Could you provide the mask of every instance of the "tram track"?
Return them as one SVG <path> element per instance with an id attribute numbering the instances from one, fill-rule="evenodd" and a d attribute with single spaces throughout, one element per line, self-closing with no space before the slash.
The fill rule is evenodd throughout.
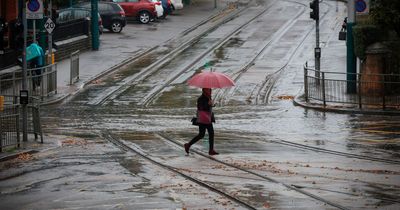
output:
<path id="1" fill-rule="evenodd" d="M 268 142 L 283 145 L 312 151 L 322 153 L 328 154 L 345 157 L 363 160 L 367 160 L 377 162 L 392 164 L 400 165 L 400 161 L 381 158 L 372 157 L 363 155 L 358 155 L 350 153 L 343 152 L 327 149 L 311 146 L 293 142 L 288 141 L 280 139 L 281 140 L 263 140 L 261 141 Z"/>
<path id="2" fill-rule="evenodd" d="M 312 27 L 303 37 L 296 47 L 290 55 L 287 61 L 279 69 L 272 73 L 267 75 L 264 80 L 253 89 L 247 98 L 247 101 L 251 101 L 252 98 L 254 98 L 254 104 L 256 105 L 265 104 L 269 102 L 270 94 L 277 80 L 279 79 L 280 75 L 289 64 L 292 60 L 294 56 L 298 51 L 310 34 L 315 27 Z M 234 81 L 237 82 L 241 75 L 247 72 L 250 68 L 254 66 L 256 62 L 263 54 L 273 42 L 283 37 L 288 30 L 292 27 L 298 19 L 298 18 L 304 13 L 300 12 L 293 18 L 287 26 L 282 28 L 286 28 L 287 29 L 280 33 L 274 39 L 264 45 L 248 63 L 238 71 L 235 74 Z M 224 90 L 220 91 L 217 95 L 216 100 L 221 105 L 226 103 L 228 95 L 234 95 L 234 89 L 228 94 L 226 93 L 230 90 Z M 300 2 L 286 0 L 289 2 L 300 5 L 304 8 L 308 8 L 308 5 Z M 321 20 L 328 14 L 329 8 L 322 14 Z M 329 4 L 325 3 L 328 7 L 332 6 Z"/>
<path id="3" fill-rule="evenodd" d="M 162 163 L 153 159 L 150 155 L 143 152 L 138 148 L 134 148 L 125 144 L 120 140 L 115 138 L 109 131 L 103 131 L 102 134 L 103 138 L 104 138 L 112 143 L 124 151 L 128 152 L 132 152 L 136 154 L 150 162 L 162 168 L 172 172 L 181 176 L 182 177 L 210 190 L 219 194 L 242 206 L 247 208 L 248 209 L 257 209 L 257 208 L 243 201 L 238 198 L 231 195 L 205 182 L 193 177 L 186 174 L 182 172 L 176 168 Z"/>
<path id="4" fill-rule="evenodd" d="M 267 181 L 282 185 L 287 188 L 314 199 L 318 201 L 339 209 L 349 209 L 345 207 L 327 200 L 321 197 L 305 191 L 299 188 L 298 186 L 285 183 L 278 180 L 274 178 L 264 175 L 255 172 L 247 169 L 245 169 L 234 164 L 228 163 L 224 161 L 214 158 L 202 152 L 195 150 L 192 149 L 191 151 L 201 156 L 231 168 L 233 168 L 246 173 L 250 174 Z M 158 134 L 159 136 L 166 141 L 173 143 L 178 146 L 182 148 L 183 148 L 183 144 L 166 136 L 166 135 L 159 133 Z"/>
<path id="5" fill-rule="evenodd" d="M 258 209 L 254 206 L 213 186 L 201 180 L 182 172 L 182 170 L 160 162 L 158 161 L 149 154 L 144 152 L 142 149 L 136 146 L 129 146 L 121 141 L 120 139 L 115 138 L 113 134 L 108 131 L 102 131 L 102 137 L 104 138 L 124 151 L 128 152 L 132 152 L 138 155 L 152 163 L 161 167 L 167 170 L 177 174 L 197 184 L 221 195 L 240 205 L 249 209 Z M 195 153 L 216 163 L 224 165 L 224 166 L 258 178 L 265 181 L 283 186 L 283 187 L 301 194 L 317 201 L 336 208 L 339 209 L 346 210 L 349 209 L 341 205 L 327 200 L 321 197 L 308 192 L 301 189 L 301 187 L 295 185 L 291 185 L 277 180 L 268 176 L 263 175 L 223 161 L 214 158 L 196 150 L 191 151 Z M 184 145 L 161 134 L 157 135 L 163 140 L 174 144 L 180 148 L 183 148 Z"/>
<path id="6" fill-rule="evenodd" d="M 202 152 L 195 150 L 191 149 L 191 151 L 199 155 L 217 162 L 230 167 L 237 168 L 242 171 L 244 171 L 255 176 L 272 182 L 279 183 L 290 189 L 294 190 L 298 192 L 306 195 L 318 200 L 325 202 L 329 205 L 333 204 L 333 206 L 340 209 L 343 208 L 347 208 L 340 205 L 336 205 L 336 203 L 328 201 L 318 196 L 301 189 L 314 189 L 319 190 L 341 194 L 347 194 L 353 196 L 360 196 L 357 194 L 351 194 L 344 192 L 340 192 L 336 190 L 325 189 L 307 186 L 304 186 L 298 183 L 294 184 L 286 184 L 285 182 L 279 181 L 273 178 L 256 173 L 250 170 L 239 167 L 234 164 L 223 161 L 212 157 Z M 388 159 L 368 157 L 369 156 L 358 155 L 320 148 L 309 146 L 299 144 L 283 140 L 278 141 L 264 141 L 270 143 L 282 144 L 280 145 L 295 147 L 301 149 L 305 149 L 317 152 L 321 152 L 326 154 L 330 154 L 350 158 L 373 161 L 378 162 L 392 164 L 399 164 L 399 161 L 395 161 Z M 180 142 L 169 137 L 162 133 L 157 133 L 161 138 L 178 146 L 183 148 L 183 143 Z M 389 202 L 400 203 L 395 198 L 391 199 L 390 196 L 392 195 L 388 195 L 388 199 L 383 197 L 381 199 Z M 307 176 L 314 176 L 311 174 L 307 174 Z M 330 176 L 325 178 L 331 178 Z M 370 182 L 366 184 L 371 184 Z"/>
<path id="7" fill-rule="evenodd" d="M 132 75 L 126 78 L 122 81 L 120 85 L 111 87 L 104 91 L 104 94 L 88 102 L 89 105 L 100 105 L 105 104 L 109 100 L 115 98 L 124 92 L 129 88 L 148 78 L 152 75 L 161 70 L 161 68 L 170 62 L 180 54 L 184 51 L 189 48 L 200 39 L 207 34 L 215 30 L 222 25 L 229 21 L 238 17 L 240 13 L 248 9 L 248 6 L 245 6 L 211 27 L 195 36 L 190 38 L 184 42 L 175 47 L 169 52 L 159 58 L 154 62 L 140 71 L 139 73 Z M 126 64 L 126 65 L 134 63 L 134 62 L 143 58 L 163 46 L 155 47 L 132 60 L 132 61 Z M 182 37 L 183 36 L 194 30 L 202 25 L 206 24 L 207 22 L 212 21 L 216 17 L 212 16 L 207 21 L 203 21 L 191 28 L 182 33 Z M 174 42 L 173 38 L 170 42 Z"/>
<path id="8" fill-rule="evenodd" d="M 303 13 L 304 11 L 304 7 L 303 10 L 298 12 L 294 17 L 283 26 L 282 26 L 280 30 L 275 33 L 274 36 L 265 43 L 263 45 L 255 54 L 255 56 L 243 65 L 239 70 L 234 72 L 233 74 L 233 78 L 232 78 L 235 83 L 240 79 L 243 74 L 247 72 L 255 63 L 256 60 L 260 58 L 260 57 L 267 48 L 273 43 L 284 35 Z M 226 97 L 225 99 L 225 97 L 229 91 L 229 90 L 225 89 L 221 90 L 216 94 L 215 101 L 218 101 L 218 104 L 222 104 L 221 105 L 225 104 Z M 269 79 L 267 79 L 272 77 L 271 75 L 267 75 L 266 81 L 263 83 L 266 84 Z M 277 73 L 275 71 L 275 73 L 271 74 L 273 75 Z M 231 96 L 234 93 L 230 93 Z M 281 67 L 281 69 L 277 71 L 278 72 L 282 69 Z"/>
<path id="9" fill-rule="evenodd" d="M 140 105 L 146 107 L 150 104 L 153 99 L 157 97 L 162 91 L 164 89 L 168 86 L 185 72 L 192 68 L 212 52 L 218 49 L 230 40 L 231 40 L 233 36 L 241 31 L 245 27 L 264 14 L 271 9 L 274 4 L 273 3 L 267 7 L 253 17 L 248 20 L 243 24 L 237 27 L 228 34 L 223 38 L 217 41 L 199 55 L 195 57 L 192 62 L 177 71 L 171 72 L 173 76 L 168 78 L 163 84 L 159 86 L 154 89 L 147 95 L 144 98 L 139 104 Z M 176 57 L 171 57 L 169 61 L 171 61 Z"/>
<path id="10" fill-rule="evenodd" d="M 255 104 L 264 104 L 268 103 L 270 96 L 270 94 L 276 82 L 279 78 L 279 76 L 290 63 L 295 55 L 308 37 L 309 35 L 315 27 L 314 25 L 311 30 L 310 29 L 297 46 L 290 56 L 288 60 L 280 69 L 273 73 L 267 76 L 263 83 L 260 85 L 257 91 Z M 320 18 L 321 21 L 325 18 L 329 11 L 332 6 L 325 2 L 321 2 L 324 4 L 328 6 L 328 7 Z M 299 4 L 307 8 L 308 6 L 309 5 L 300 2 L 294 1 L 287 1 L 294 3 Z"/>
<path id="11" fill-rule="evenodd" d="M 185 46 L 176 48 L 171 52 L 159 59 L 154 63 L 147 67 L 138 74 L 132 76 L 124 81 L 122 85 L 115 87 L 111 87 L 109 92 L 105 90 L 106 94 L 102 94 L 99 98 L 88 103 L 91 105 L 100 105 L 114 99 L 125 92 L 129 88 L 133 87 L 152 77 L 157 77 L 157 72 L 163 72 L 164 75 L 168 75 L 168 78 L 163 78 L 165 79 L 162 84 L 157 85 L 148 92 L 137 104 L 141 106 L 146 107 L 168 86 L 185 72 L 186 72 L 192 68 L 208 55 L 212 52 L 218 49 L 232 38 L 236 34 L 242 30 L 246 26 L 268 11 L 273 5 L 273 3 L 245 23 L 233 30 L 229 35 L 215 43 L 213 45 L 198 56 L 190 63 L 177 71 L 171 72 L 165 72 L 160 69 L 164 67 L 184 51 L 200 40 L 202 36 L 218 27 L 217 26 L 184 44 L 183 45 Z M 266 89 L 263 102 L 264 104 L 275 82 L 278 78 L 280 73 L 286 66 L 289 62 L 287 64 L 274 73 L 267 76 L 257 92 L 257 100 L 256 104 L 259 104 L 261 91 Z M 249 61 L 244 67 L 239 70 L 234 77 L 236 81 L 239 79 L 242 74 L 254 64 L 254 62 L 272 42 L 276 41 L 279 37 L 283 36 L 285 31 L 289 30 L 290 27 L 282 27 L 280 32 L 278 36 L 275 36 L 265 44 L 252 60 Z M 286 25 L 292 25 L 304 11 L 304 8 Z M 242 12 L 246 9 L 243 9 L 234 16 L 238 16 Z M 217 95 L 216 99 L 223 98 L 222 96 Z M 291 57 L 296 53 L 294 52 Z M 232 20 L 233 18 L 228 19 Z"/>
<path id="12" fill-rule="evenodd" d="M 150 90 L 145 90 L 145 95 L 139 97 L 137 104 L 142 107 L 146 107 L 155 99 L 159 96 L 162 91 L 183 74 L 192 68 L 212 52 L 219 49 L 246 26 L 267 12 L 273 6 L 275 1 L 252 18 L 248 20 L 243 24 L 233 30 L 226 36 L 216 42 L 196 57 L 188 64 L 177 70 L 169 72 L 163 69 L 166 66 L 179 56 L 186 50 L 190 49 L 195 44 L 209 33 L 227 22 L 240 16 L 241 13 L 247 11 L 247 7 L 242 9 L 219 24 L 204 32 L 174 49 L 170 52 L 158 59 L 153 63 L 142 70 L 137 74 L 127 77 L 120 85 L 110 87 L 100 95 L 87 103 L 90 105 L 101 105 L 115 99 L 129 89 L 138 85 L 143 84 L 146 80 L 151 81 L 151 78 L 163 77 L 168 76 L 163 81 L 156 85 Z M 302 40 L 291 54 L 287 62 L 280 68 L 276 71 L 266 76 L 262 83 L 257 85 L 249 97 L 255 99 L 255 104 L 263 104 L 267 103 L 270 94 L 275 83 L 279 78 L 280 74 L 290 62 L 294 55 L 312 30 L 309 30 Z M 243 74 L 254 65 L 255 62 L 269 46 L 285 34 L 304 11 L 305 4 L 294 1 L 286 1 L 302 5 L 303 9 L 283 27 L 256 53 L 256 55 L 241 68 L 233 74 L 234 80 L 238 81 Z M 219 101 L 219 104 L 223 105 L 227 89 L 217 93 L 215 101 Z M 325 17 L 327 12 L 323 13 Z M 162 72 L 160 75 L 158 72 Z M 250 96 L 254 94 L 256 96 Z"/>
<path id="13" fill-rule="evenodd" d="M 239 27 L 228 36 L 212 47 L 204 53 L 197 57 L 195 61 L 185 68 L 179 71 L 175 76 L 170 79 L 163 85 L 159 87 L 146 96 L 141 105 L 147 106 L 156 96 L 162 92 L 162 90 L 168 86 L 182 74 L 191 68 L 199 61 L 210 54 L 210 52 L 219 50 L 223 45 L 230 41 L 233 36 L 238 33 L 247 25 L 254 21 L 259 17 L 265 13 L 269 8 L 267 8 L 249 21 L 245 24 Z M 245 63 L 244 67 L 240 67 L 239 71 L 235 71 L 232 75 L 233 80 L 237 82 L 244 73 L 253 66 L 256 60 L 262 55 L 266 48 L 270 47 L 271 43 L 274 43 L 286 33 L 294 24 L 298 19 L 304 12 L 304 8 L 306 5 L 298 2 L 290 1 L 286 2 L 296 3 L 301 5 L 304 7 L 296 15 L 276 32 L 272 38 L 267 41 L 255 55 L 252 59 Z M 266 103 L 266 101 L 269 97 L 269 95 L 276 81 L 279 77 L 279 73 L 289 64 L 294 55 L 312 30 L 309 30 L 302 40 L 297 46 L 295 51 L 290 55 L 290 58 L 285 65 L 275 72 L 268 75 L 264 81 L 260 86 L 257 91 L 256 104 Z M 216 95 L 215 99 L 220 105 L 224 104 L 223 99 L 225 98 L 227 90 L 220 90 Z M 262 90 L 266 94 L 261 94 Z M 323 15 L 325 16 L 327 12 Z M 264 98 L 261 100 L 260 98 Z M 258 101 L 262 101 L 261 103 Z"/>

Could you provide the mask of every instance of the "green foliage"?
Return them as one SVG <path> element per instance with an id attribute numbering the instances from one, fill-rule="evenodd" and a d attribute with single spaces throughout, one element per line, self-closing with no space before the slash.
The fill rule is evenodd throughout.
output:
<path id="1" fill-rule="evenodd" d="M 399 74 L 400 74 L 400 41 L 398 40 L 396 41 L 389 41 L 384 43 L 392 53 L 391 52 L 389 67 L 390 65 L 390 69 L 388 73 Z"/>
<path id="2" fill-rule="evenodd" d="M 365 59 L 366 55 L 365 54 L 366 48 L 370 45 L 376 42 L 382 41 L 384 38 L 381 28 L 378 27 L 374 25 L 366 25 L 360 24 L 353 27 L 354 47 L 355 55 L 361 59 Z"/>
<path id="3" fill-rule="evenodd" d="M 389 49 L 391 51 L 390 68 L 391 73 L 400 73 L 400 0 L 370 0 L 370 17 L 375 25 L 382 27 L 382 31 L 385 31 L 386 36 L 382 41 Z"/>
<path id="4" fill-rule="evenodd" d="M 400 36 L 400 1 L 398 0 L 371 0 L 370 11 L 371 18 L 379 25 L 390 30 L 394 30 L 399 38 Z"/>

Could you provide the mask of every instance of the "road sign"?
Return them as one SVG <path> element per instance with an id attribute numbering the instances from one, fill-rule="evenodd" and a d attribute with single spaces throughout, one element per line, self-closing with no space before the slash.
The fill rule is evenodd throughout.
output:
<path id="1" fill-rule="evenodd" d="M 44 25 L 45 28 L 49 34 L 51 34 L 55 27 L 55 23 L 50 19 L 52 18 L 48 18 Z"/>
<path id="2" fill-rule="evenodd" d="M 26 18 L 29 19 L 42 19 L 43 17 L 43 0 L 30 0 L 26 2 Z"/>
<path id="3" fill-rule="evenodd" d="M 369 0 L 356 0 L 355 3 L 356 12 L 358 13 L 367 14 L 369 11 L 368 4 L 369 6 Z"/>

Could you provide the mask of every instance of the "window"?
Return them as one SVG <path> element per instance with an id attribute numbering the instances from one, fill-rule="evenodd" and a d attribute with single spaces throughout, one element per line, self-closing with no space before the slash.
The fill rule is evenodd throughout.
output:
<path id="1" fill-rule="evenodd" d="M 67 22 L 72 19 L 72 14 L 71 10 L 64 10 L 66 11 L 62 11 L 59 13 L 59 17 L 57 18 L 57 22 L 61 23 L 66 22 Z"/>
<path id="2" fill-rule="evenodd" d="M 105 12 L 110 11 L 110 9 L 108 5 L 106 4 L 99 4 L 98 6 L 98 10 L 101 12 Z"/>
<path id="3" fill-rule="evenodd" d="M 75 14 L 74 15 L 74 19 L 82 19 L 88 17 L 90 17 L 90 15 L 89 11 L 83 10 L 74 10 Z"/>

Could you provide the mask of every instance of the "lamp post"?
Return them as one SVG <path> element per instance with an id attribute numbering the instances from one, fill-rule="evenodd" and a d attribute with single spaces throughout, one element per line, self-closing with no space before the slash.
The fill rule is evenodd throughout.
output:
<path id="1" fill-rule="evenodd" d="M 22 97 L 28 98 L 27 92 L 28 94 L 27 87 L 27 62 L 26 58 L 27 38 L 27 28 L 26 7 L 26 3 L 24 0 L 22 3 L 22 11 L 23 31 L 23 50 L 22 54 L 23 72 L 22 89 L 20 92 L 20 103 L 22 106 L 22 122 L 23 138 L 23 142 L 27 142 L 28 138 L 27 133 L 28 128 L 27 127 L 27 103 L 22 103 Z"/>
<path id="2" fill-rule="evenodd" d="M 315 20 L 316 22 L 316 46 L 314 50 L 315 62 L 315 70 L 316 70 L 315 74 L 316 78 L 320 79 L 320 64 L 321 52 L 319 36 L 319 0 L 312 0 L 314 1 L 310 2 L 310 7 L 312 10 L 310 13 L 310 18 Z M 319 80 L 317 80 L 317 84 L 319 84 Z"/>
<path id="3" fill-rule="evenodd" d="M 48 33 L 48 64 L 53 64 L 52 45 L 52 33 Z M 48 18 L 50 18 L 51 19 L 53 15 L 52 12 L 52 0 L 49 0 L 48 5 Z"/>
<path id="4" fill-rule="evenodd" d="M 98 50 L 99 48 L 100 43 L 99 42 L 99 35 L 98 16 L 98 0 L 91 0 L 91 25 L 92 43 L 92 49 L 94 50 Z"/>
<path id="5" fill-rule="evenodd" d="M 357 85 L 356 82 L 357 78 L 356 71 L 356 57 L 354 53 L 354 38 L 352 32 L 353 28 L 355 24 L 356 15 L 355 14 L 355 0 L 348 0 L 347 2 L 348 17 L 346 26 L 347 32 L 346 42 L 347 50 L 347 93 L 356 93 L 357 89 Z"/>

